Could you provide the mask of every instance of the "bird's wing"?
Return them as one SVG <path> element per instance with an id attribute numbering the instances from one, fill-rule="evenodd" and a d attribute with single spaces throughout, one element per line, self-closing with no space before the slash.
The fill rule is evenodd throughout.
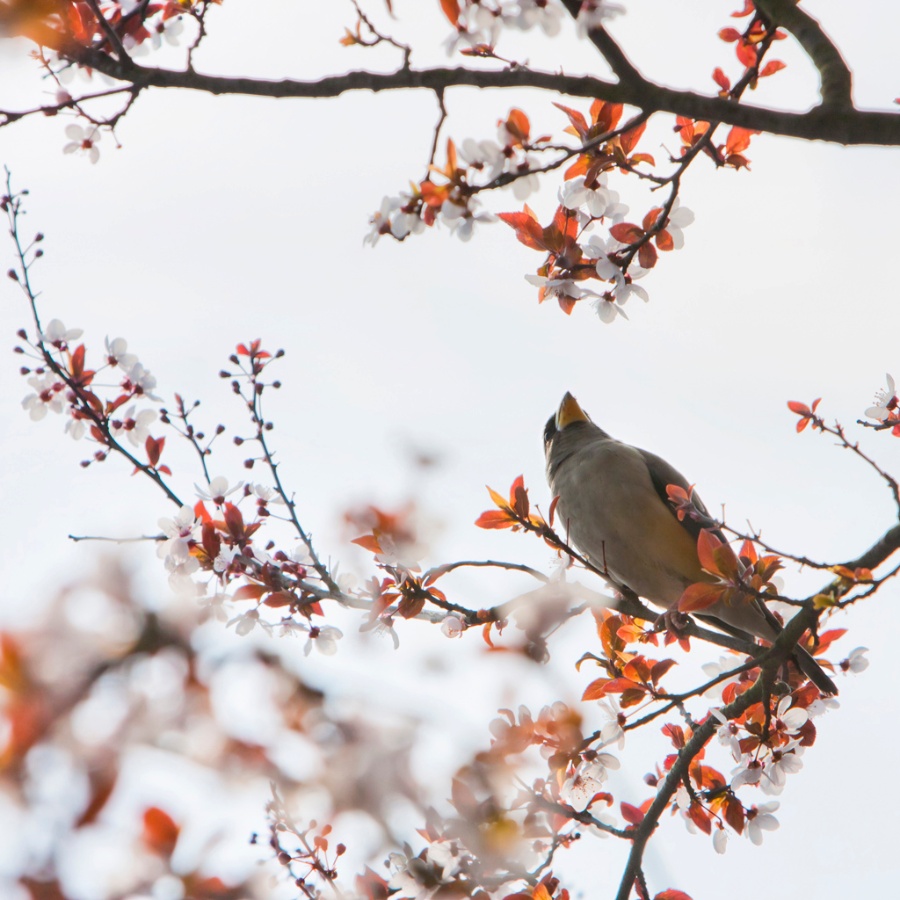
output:
<path id="1" fill-rule="evenodd" d="M 718 528 L 709 528 L 709 524 L 686 515 L 679 521 L 676 511 L 670 502 L 667 490 L 669 484 L 677 485 L 687 492 L 691 487 L 686 478 L 668 462 L 655 454 L 639 449 L 638 451 L 646 464 L 654 489 L 662 502 L 673 516 L 696 541 L 702 529 L 707 528 L 724 542 L 728 541 Z M 693 492 L 691 496 L 694 505 L 704 518 L 711 520 L 711 515 L 697 493 Z"/>

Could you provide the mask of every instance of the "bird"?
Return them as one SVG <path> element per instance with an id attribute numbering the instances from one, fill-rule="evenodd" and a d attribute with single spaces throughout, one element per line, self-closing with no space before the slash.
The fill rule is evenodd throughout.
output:
<path id="1" fill-rule="evenodd" d="M 569 540 L 594 568 L 602 572 L 616 588 L 625 589 L 666 610 L 675 610 L 688 585 L 716 579 L 702 569 L 696 543 L 701 530 L 707 526 L 724 544 L 728 541 L 712 520 L 705 505 L 684 476 L 663 458 L 612 437 L 592 421 L 568 391 L 544 428 L 544 440 L 547 480 L 556 501 L 556 516 L 565 525 Z M 722 631 L 751 641 L 754 636 L 772 642 L 782 630 L 777 620 L 750 599 L 729 604 L 721 600 L 697 616 Z M 793 649 L 793 658 L 799 669 L 825 694 L 837 694 L 837 688 L 814 658 L 802 646 Z M 667 494 L 668 485 L 676 485 L 689 495 L 699 515 L 679 517 Z"/>

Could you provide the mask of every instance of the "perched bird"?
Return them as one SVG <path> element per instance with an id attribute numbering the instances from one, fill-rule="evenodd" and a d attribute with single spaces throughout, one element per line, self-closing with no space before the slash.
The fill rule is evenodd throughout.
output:
<path id="1" fill-rule="evenodd" d="M 680 521 L 668 498 L 667 485 L 675 485 L 689 492 L 689 483 L 677 470 L 658 456 L 616 440 L 594 424 L 570 393 L 565 394 L 556 413 L 547 422 L 544 433 L 547 476 L 552 493 L 558 498 L 557 517 L 563 524 L 573 545 L 614 584 L 668 610 L 675 610 L 684 591 L 692 583 L 716 580 L 702 569 L 696 543 L 703 524 L 687 515 Z M 724 632 L 750 639 L 752 635 L 772 642 L 781 630 L 776 620 L 766 615 L 756 602 L 749 599 L 731 604 L 719 601 L 698 616 Z M 825 693 L 836 694 L 837 688 L 814 659 L 801 646 L 794 649 L 794 659 L 801 671 Z M 708 511 L 695 492 L 691 498 L 701 517 L 711 521 Z M 712 530 L 723 542 L 727 539 L 718 530 Z"/>

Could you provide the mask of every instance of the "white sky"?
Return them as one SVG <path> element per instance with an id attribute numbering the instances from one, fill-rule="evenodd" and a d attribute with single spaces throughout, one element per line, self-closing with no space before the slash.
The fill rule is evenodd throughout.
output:
<path id="1" fill-rule="evenodd" d="M 367 557 L 342 542 L 341 511 L 362 500 L 395 506 L 411 496 L 443 526 L 427 562 L 494 557 L 550 566 L 549 553 L 533 538 L 482 532 L 470 524 L 489 503 L 483 484 L 502 490 L 522 472 L 534 501 L 548 505 L 540 437 L 544 421 L 568 389 L 611 434 L 668 457 L 735 526 L 749 519 L 776 546 L 835 562 L 859 554 L 893 523 L 894 511 L 886 488 L 859 463 L 818 436 L 795 434 L 786 400 L 823 397 L 821 411 L 847 424 L 886 467 L 897 471 L 898 442 L 854 427 L 886 371 L 896 371 L 897 150 L 840 147 L 759 136 L 750 147 L 752 173 L 716 172 L 701 159 L 685 178 L 682 202 L 697 213 L 682 251 L 667 255 L 644 281 L 651 303 L 629 302 L 630 321 L 604 326 L 585 305 L 567 319 L 551 302 L 540 306 L 523 276 L 541 261 L 502 224 L 484 227 L 468 245 L 437 229 L 401 244 L 361 245 L 381 198 L 422 177 L 437 107 L 428 94 L 348 95 L 338 100 L 282 101 L 157 91 L 142 98 L 119 127 L 120 151 L 104 136 L 100 164 L 62 154 L 64 119 L 32 119 L 0 131 L 0 158 L 30 190 L 29 227 L 46 233 L 46 258 L 35 271 L 44 315 L 84 329 L 89 348 L 99 355 L 104 336 L 122 336 L 158 378 L 161 393 L 203 398 L 207 424 L 241 429 L 240 409 L 217 374 L 238 341 L 255 338 L 288 352 L 277 371 L 285 387 L 269 400 L 283 475 L 297 492 L 301 517 L 326 555 L 363 566 Z M 760 849 L 734 839 L 724 858 L 677 823 L 655 842 L 649 865 L 656 890 L 676 885 L 695 897 L 781 895 L 798 890 L 828 898 L 882 895 L 900 876 L 892 813 L 900 798 L 893 772 L 897 706 L 891 685 L 896 591 L 890 587 L 838 623 L 852 629 L 833 656 L 867 645 L 873 662 L 863 677 L 841 681 L 841 709 L 820 722 L 820 738 L 782 796 L 781 827 Z M 90 450 L 65 438 L 59 417 L 33 424 L 19 406 L 27 388 L 11 352 L 1 366 L 0 485 L 8 513 L 1 540 L 3 620 L 17 621 L 53 587 L 90 568 L 97 549 L 68 542 L 68 532 L 121 536 L 154 532 L 158 516 L 172 514 L 161 497 L 114 461 L 85 471 L 76 465 Z M 590 677 L 570 665 L 595 638 L 576 631 L 562 639 L 551 670 L 494 671 L 497 691 L 475 691 L 467 671 L 481 662 L 478 636 L 382 654 L 386 688 L 370 683 L 364 703 L 389 695 L 401 709 L 426 710 L 438 734 L 459 733 L 459 754 L 488 743 L 487 722 L 499 704 L 576 698 Z M 211 36 L 196 65 L 206 72 L 309 77 L 365 66 L 390 68 L 394 57 L 338 47 L 342 26 L 353 24 L 349 4 L 229 1 L 210 17 Z M 648 2 L 630 6 L 612 30 L 633 60 L 661 82 L 711 91 L 714 65 L 739 75 L 731 49 L 714 38 L 738 4 Z M 871 1 L 854 6 L 823 1 L 803 5 L 821 19 L 854 68 L 858 104 L 887 110 L 900 91 L 895 66 L 900 7 Z M 527 110 L 536 133 L 559 132 L 566 123 L 547 95 L 450 91 L 445 137 L 493 137 L 496 120 L 516 104 Z M 774 54 L 790 67 L 758 90 L 754 100 L 803 110 L 814 102 L 816 78 L 788 40 Z M 510 52 L 567 72 L 603 70 L 571 30 L 547 50 L 534 36 Z M 2 107 L 34 102 L 41 87 L 22 47 L 4 44 L 0 64 Z M 483 605 L 515 595 L 524 582 L 502 576 L 457 578 L 460 601 Z M 410 37 L 435 44 L 448 30 L 428 4 L 395 0 L 399 22 L 423 20 Z M 353 699 L 360 689 L 357 660 L 343 653 L 319 666 Z M 0 307 L 7 346 L 29 315 L 11 283 Z M 678 144 L 667 117 L 657 117 L 644 146 L 660 160 Z M 409 447 L 437 452 L 443 464 L 427 477 L 411 470 Z M 584 858 L 615 878 L 617 849 L 610 840 Z M 185 453 L 174 451 L 176 483 L 187 498 L 196 476 Z M 212 471 L 241 479 L 240 456 L 223 444 Z M 167 590 L 150 547 L 131 554 L 158 583 L 147 592 Z M 405 674 L 428 655 L 441 666 L 411 687 Z M 545 218 L 556 205 L 554 181 L 531 203 Z M 620 782 L 641 802 L 644 761 Z M 820 583 L 816 576 L 788 574 L 787 587 L 801 592 Z M 628 183 L 620 189 L 637 213 L 650 203 Z M 489 200 L 494 212 L 521 208 L 509 192 Z M 588 897 L 607 876 L 593 871 L 583 883 Z M 414 63 L 442 63 L 440 52 L 425 52 Z M 435 752 L 456 752 L 435 739 Z"/>

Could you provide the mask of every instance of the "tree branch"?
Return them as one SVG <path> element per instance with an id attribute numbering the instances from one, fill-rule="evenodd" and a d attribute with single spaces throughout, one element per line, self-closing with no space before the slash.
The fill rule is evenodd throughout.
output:
<path id="1" fill-rule="evenodd" d="M 755 0 L 755 5 L 774 25 L 783 27 L 792 34 L 813 62 L 820 74 L 821 84 L 820 92 L 823 107 L 842 109 L 852 109 L 852 75 L 840 52 L 815 19 L 796 5 L 796 0 Z"/>
<path id="2" fill-rule="evenodd" d="M 138 87 L 180 88 L 216 94 L 234 94 L 280 98 L 327 98 L 365 89 L 376 93 L 388 90 L 421 89 L 436 91 L 451 87 L 502 88 L 531 87 L 559 93 L 632 105 L 648 113 L 662 111 L 697 119 L 720 122 L 779 135 L 851 145 L 890 145 L 900 143 L 900 116 L 894 113 L 818 107 L 802 114 L 734 103 L 730 100 L 664 87 L 645 80 L 635 83 L 616 83 L 590 76 L 575 76 L 511 67 L 501 70 L 478 70 L 463 68 L 400 69 L 389 74 L 357 70 L 312 81 L 278 80 L 208 75 L 195 72 L 122 64 L 106 54 L 93 50 L 82 50 L 73 57 L 77 63 Z"/>

